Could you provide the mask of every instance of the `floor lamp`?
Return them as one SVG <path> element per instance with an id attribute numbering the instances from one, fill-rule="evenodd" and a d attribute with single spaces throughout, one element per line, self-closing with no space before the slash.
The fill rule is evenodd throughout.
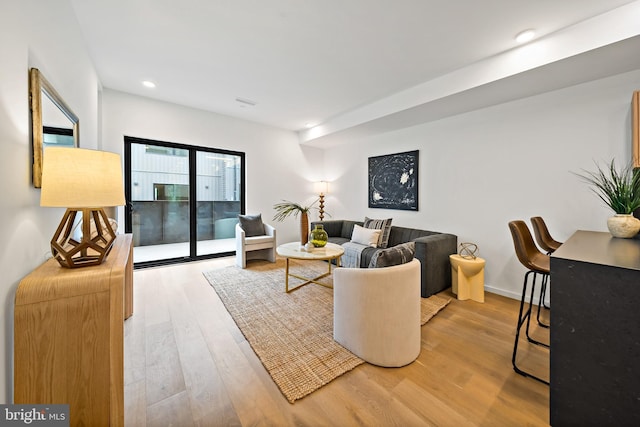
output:
<path id="1" fill-rule="evenodd" d="M 319 217 L 320 221 L 322 221 L 324 217 L 324 197 L 327 192 L 328 194 L 328 182 L 324 181 L 320 181 L 315 183 L 315 189 L 316 193 L 319 193 Z"/>
<path id="2" fill-rule="evenodd" d="M 44 150 L 41 195 L 41 206 L 67 208 L 65 213 L 51 241 L 52 256 L 64 267 L 75 268 L 101 264 L 107 258 L 116 236 L 103 207 L 122 206 L 125 202 L 121 163 L 119 154 L 95 150 L 63 147 L 48 147 Z"/>

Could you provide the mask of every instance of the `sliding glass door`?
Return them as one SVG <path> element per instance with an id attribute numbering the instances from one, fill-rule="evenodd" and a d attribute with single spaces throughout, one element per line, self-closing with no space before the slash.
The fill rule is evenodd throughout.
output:
<path id="1" fill-rule="evenodd" d="M 134 263 L 138 266 L 164 264 L 233 254 L 235 247 L 235 226 L 238 214 L 244 211 L 244 153 L 134 138 L 125 137 L 125 181 L 128 202 L 126 212 L 125 229 L 133 234 L 134 246 Z"/>
<path id="2" fill-rule="evenodd" d="M 242 157 L 236 154 L 227 154 L 219 152 L 196 151 L 196 163 L 197 213 L 196 217 L 197 231 L 196 255 L 201 256 L 225 252 L 235 251 L 235 226 L 238 221 L 238 215 L 241 211 L 241 195 Z"/>

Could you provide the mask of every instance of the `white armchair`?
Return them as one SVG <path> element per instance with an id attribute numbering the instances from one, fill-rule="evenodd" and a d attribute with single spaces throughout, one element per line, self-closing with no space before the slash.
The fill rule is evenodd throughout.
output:
<path id="1" fill-rule="evenodd" d="M 420 261 L 414 259 L 408 263 L 384 268 L 338 268 L 334 270 L 334 339 L 343 346 L 362 359 L 372 364 L 385 367 L 399 367 L 411 363 L 419 356 L 421 349 L 421 336 L 420 313 L 421 308 L 420 281 Z"/>
<path id="2" fill-rule="evenodd" d="M 264 235 L 250 237 L 246 237 L 245 233 L 240 224 L 236 224 L 235 228 L 236 248 L 236 265 L 242 268 L 246 268 L 246 264 L 247 260 L 258 259 L 268 260 L 272 262 L 276 262 L 276 231 L 274 227 L 268 224 L 264 223 Z"/>

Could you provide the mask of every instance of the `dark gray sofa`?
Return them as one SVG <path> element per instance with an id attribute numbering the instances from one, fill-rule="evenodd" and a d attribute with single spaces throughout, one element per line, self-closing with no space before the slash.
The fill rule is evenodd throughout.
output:
<path id="1" fill-rule="evenodd" d="M 388 247 L 411 241 L 415 241 L 415 256 L 421 263 L 421 296 L 426 298 L 451 286 L 451 271 L 449 255 L 457 253 L 457 236 L 452 234 L 394 226 L 392 225 L 390 232 Z M 336 244 L 341 244 L 350 241 L 355 223 L 362 226 L 363 222 L 347 220 L 330 220 L 328 221 L 316 221 L 311 223 L 312 230 L 318 224 L 322 224 L 329 237 L 329 241 Z M 361 253 L 361 268 L 367 268 L 371 259 L 378 248 L 368 247 Z"/>

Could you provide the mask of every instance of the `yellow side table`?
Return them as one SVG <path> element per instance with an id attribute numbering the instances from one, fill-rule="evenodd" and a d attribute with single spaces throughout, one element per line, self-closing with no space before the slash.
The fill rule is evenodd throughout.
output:
<path id="1" fill-rule="evenodd" d="M 473 258 L 465 258 L 456 254 L 450 255 L 452 277 L 452 292 L 457 295 L 458 300 L 464 300 L 471 299 L 478 302 L 484 302 L 484 272 L 485 260 L 479 257 Z"/>

